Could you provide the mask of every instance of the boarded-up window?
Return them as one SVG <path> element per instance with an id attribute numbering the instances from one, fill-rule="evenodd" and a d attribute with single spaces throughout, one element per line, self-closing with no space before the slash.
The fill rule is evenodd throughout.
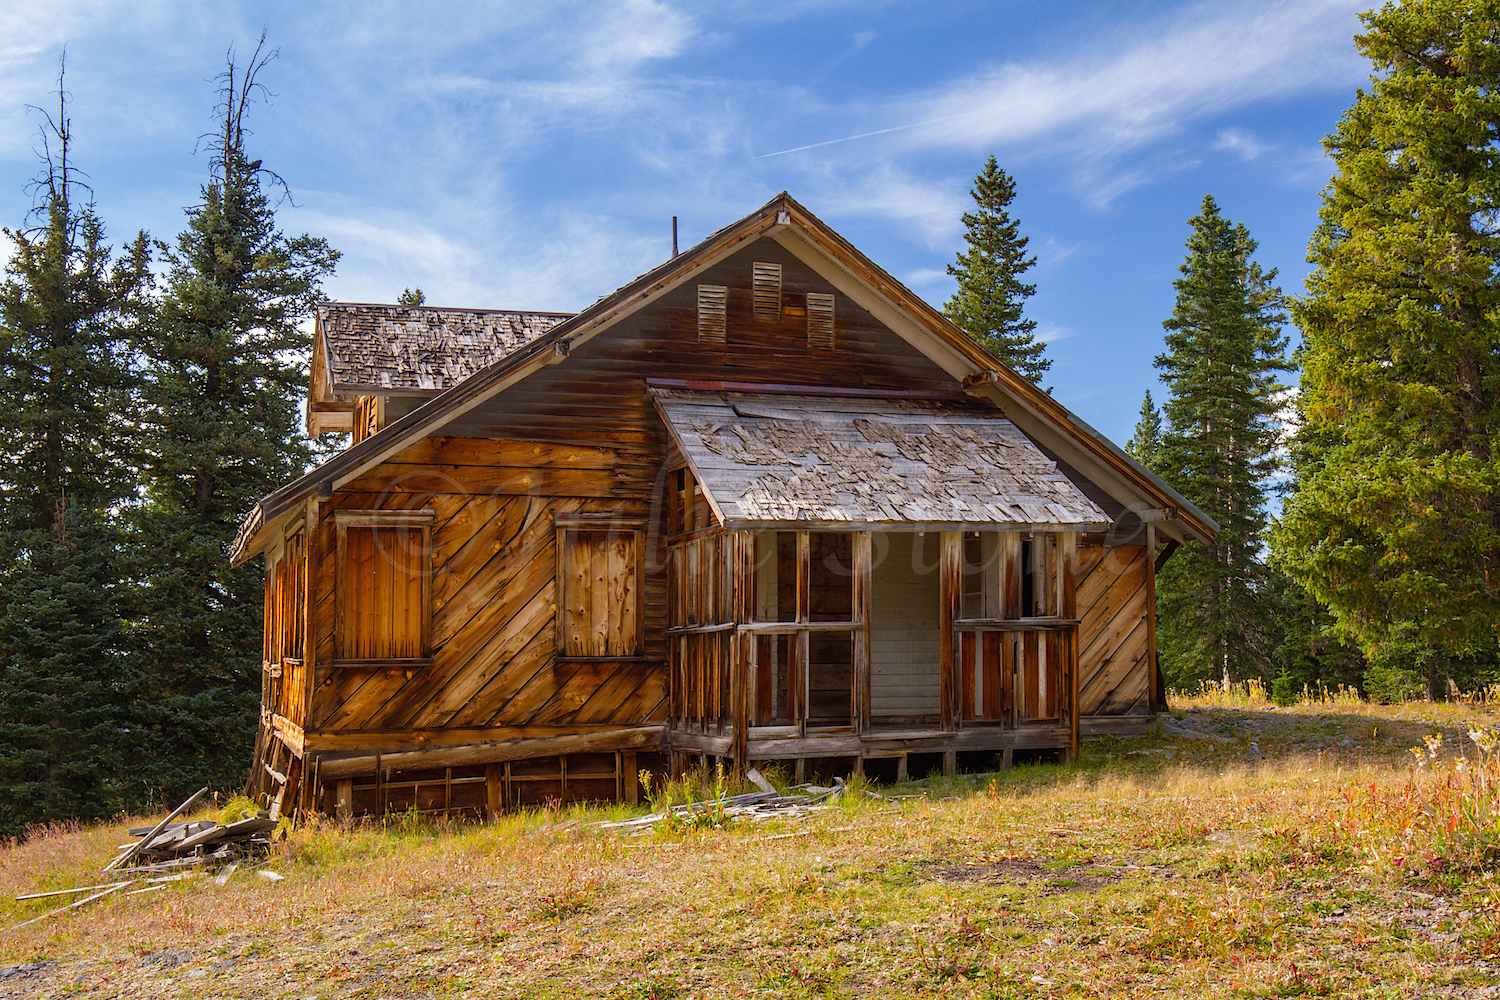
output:
<path id="1" fill-rule="evenodd" d="M 640 524 L 597 519 L 559 519 L 557 529 L 558 553 L 558 654 L 567 657 L 594 658 L 632 658 L 642 655 L 643 530 Z"/>
<path id="2" fill-rule="evenodd" d="M 806 297 L 808 346 L 812 349 L 833 350 L 835 345 L 834 312 L 835 297 L 831 294 L 808 293 Z"/>
<path id="3" fill-rule="evenodd" d="M 430 657 L 430 528 L 433 512 L 338 511 L 335 516 L 338 537 L 337 624 L 337 660 L 372 663 L 424 660 Z"/>
<path id="4" fill-rule="evenodd" d="M 782 269 L 779 263 L 754 262 L 753 267 L 753 309 L 756 319 L 774 322 L 779 322 L 781 318 Z"/>
<path id="5" fill-rule="evenodd" d="M 712 285 L 698 285 L 698 330 L 700 342 L 722 344 L 726 342 L 727 304 L 727 287 Z"/>

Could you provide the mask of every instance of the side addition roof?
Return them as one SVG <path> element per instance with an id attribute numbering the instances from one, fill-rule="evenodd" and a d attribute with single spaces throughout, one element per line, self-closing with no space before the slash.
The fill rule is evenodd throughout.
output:
<path id="1" fill-rule="evenodd" d="M 999 410 L 977 402 L 823 396 L 769 395 L 653 388 L 652 394 L 673 436 L 725 525 L 732 528 L 773 527 L 787 522 L 844 527 L 977 526 L 1023 530 L 1106 530 L 1111 520 Z"/>
<path id="2" fill-rule="evenodd" d="M 323 343 L 328 388 L 332 393 L 415 394 L 426 395 L 448 389 L 507 355 L 539 338 L 573 313 L 465 309 L 356 303 L 321 303 L 316 308 L 317 329 Z"/>

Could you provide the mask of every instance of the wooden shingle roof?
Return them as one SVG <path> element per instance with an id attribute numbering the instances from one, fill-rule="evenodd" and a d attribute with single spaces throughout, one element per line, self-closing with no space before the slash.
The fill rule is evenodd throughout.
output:
<path id="1" fill-rule="evenodd" d="M 1107 529 L 1111 518 L 1075 485 L 999 409 L 969 401 L 781 395 L 654 388 L 652 392 L 675 440 L 728 528 L 769 527 L 790 522 L 851 528 L 908 525 L 1082 531 Z"/>
<path id="2" fill-rule="evenodd" d="M 317 305 L 316 313 L 319 335 L 323 338 L 329 388 L 335 393 L 433 393 L 450 388 L 480 370 L 537 339 L 572 314 L 330 302 Z"/>

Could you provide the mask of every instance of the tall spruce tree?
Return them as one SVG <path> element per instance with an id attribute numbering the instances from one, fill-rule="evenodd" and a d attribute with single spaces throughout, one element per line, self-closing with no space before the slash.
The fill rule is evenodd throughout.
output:
<path id="1" fill-rule="evenodd" d="M 120 803 L 121 728 L 128 724 L 119 527 L 117 511 L 134 490 L 129 418 L 135 387 L 131 342 L 150 282 L 148 241 L 142 233 L 114 266 L 101 223 L 70 159 L 72 131 L 60 75 L 57 116 L 43 115 L 44 168 L 36 184 L 35 224 L 3 230 L 15 247 L 0 288 L 0 518 L 0 836 L 18 836 L 30 823 L 105 816 Z"/>
<path id="2" fill-rule="evenodd" d="M 1164 322 L 1166 351 L 1154 361 L 1171 393 L 1164 407 L 1167 427 L 1161 437 L 1156 471 L 1221 525 L 1213 543 L 1192 543 L 1166 565 L 1157 587 L 1161 623 L 1158 634 L 1165 674 L 1177 684 L 1209 677 L 1265 676 L 1269 672 L 1275 625 L 1266 600 L 1266 569 L 1260 557 L 1267 520 L 1265 482 L 1275 469 L 1279 430 L 1276 417 L 1283 388 L 1276 373 L 1288 370 L 1282 292 L 1273 284 L 1276 271 L 1266 273 L 1250 258 L 1257 247 L 1245 226 L 1223 218 L 1212 196 L 1205 196 L 1199 215 L 1193 217 L 1173 317 Z"/>
<path id="3" fill-rule="evenodd" d="M 264 37 L 245 67 L 237 66 L 232 49 L 219 82 L 218 128 L 211 141 L 210 177 L 175 247 L 160 246 L 168 267 L 165 290 L 150 345 L 144 428 L 147 445 L 141 632 L 147 657 L 142 703 L 149 706 L 151 781 L 174 795 L 205 780 L 224 786 L 241 784 L 251 752 L 260 686 L 262 569 L 258 561 L 231 569 L 226 553 L 241 518 L 257 500 L 305 470 L 312 453 L 299 434 L 299 398 L 305 390 L 308 337 L 299 328 L 340 255 L 321 239 L 283 236 L 263 185 L 281 181 L 247 153 L 246 112 L 262 88 L 256 77 L 276 53 L 263 53 Z"/>
<path id="4" fill-rule="evenodd" d="M 1126 451 L 1149 470 L 1157 471 L 1160 464 L 1162 440 L 1162 418 L 1149 390 L 1147 389 L 1132 436 L 1126 446 Z"/>
<path id="5" fill-rule="evenodd" d="M 1500 131 L 1500 5 L 1490 0 L 1409 0 L 1362 16 L 1367 31 L 1354 39 L 1375 73 L 1324 144 L 1336 167 L 1308 255 L 1316 268 L 1294 313 L 1305 337 L 1297 484 L 1274 539 L 1279 559 L 1312 594 L 1329 606 L 1344 634 L 1358 641 L 1370 660 L 1373 686 L 1393 695 L 1414 684 L 1442 697 L 1452 675 L 1492 669 L 1500 604 L 1500 464 L 1495 453 L 1500 406 L 1500 166 L 1494 139 Z"/>
<path id="6" fill-rule="evenodd" d="M 1028 379 L 1038 383 L 1052 363 L 1044 356 L 1046 344 L 1035 339 L 1036 321 L 1023 318 L 1024 301 L 1036 292 L 1035 285 L 1023 283 L 1019 278 L 1037 262 L 1025 254 L 1029 239 L 1020 235 L 1018 222 L 1010 217 L 1009 208 L 1016 194 L 1014 181 L 999 165 L 992 154 L 977 177 L 971 193 L 978 210 L 962 214 L 968 251 L 959 254 L 946 271 L 957 279 L 958 288 L 943 309 L 948 318 L 968 335 Z"/>

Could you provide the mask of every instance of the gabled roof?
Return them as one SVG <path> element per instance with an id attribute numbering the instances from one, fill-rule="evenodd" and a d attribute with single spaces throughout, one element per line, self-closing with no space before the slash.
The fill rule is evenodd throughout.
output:
<path id="1" fill-rule="evenodd" d="M 322 338 L 328 390 L 337 394 L 395 394 L 428 393 L 446 390 L 537 338 L 573 314 L 352 303 L 320 303 L 316 308 L 317 334 Z"/>
<path id="2" fill-rule="evenodd" d="M 837 396 L 774 395 L 653 388 L 651 392 L 674 438 L 725 527 L 739 529 L 773 527 L 780 522 L 837 526 L 845 530 L 920 524 L 931 530 L 984 526 L 989 529 L 1103 531 L 1111 520 L 999 411 L 981 402 Z"/>
<path id="3" fill-rule="evenodd" d="M 322 489 L 338 488 L 547 365 L 565 362 L 571 349 L 684 283 L 701 270 L 757 238 L 770 237 L 819 272 L 843 292 L 961 382 L 973 394 L 996 403 L 1017 426 L 1101 486 L 1143 498 L 1134 504 L 1146 516 L 1175 515 L 1168 532 L 1206 540 L 1217 534 L 1218 526 L 1211 518 L 1046 393 L 979 346 L 935 309 L 875 264 L 783 191 L 757 210 L 641 276 L 403 416 L 262 500 L 246 517 L 230 553 L 236 564 L 257 553 L 271 541 L 270 528 Z"/>

